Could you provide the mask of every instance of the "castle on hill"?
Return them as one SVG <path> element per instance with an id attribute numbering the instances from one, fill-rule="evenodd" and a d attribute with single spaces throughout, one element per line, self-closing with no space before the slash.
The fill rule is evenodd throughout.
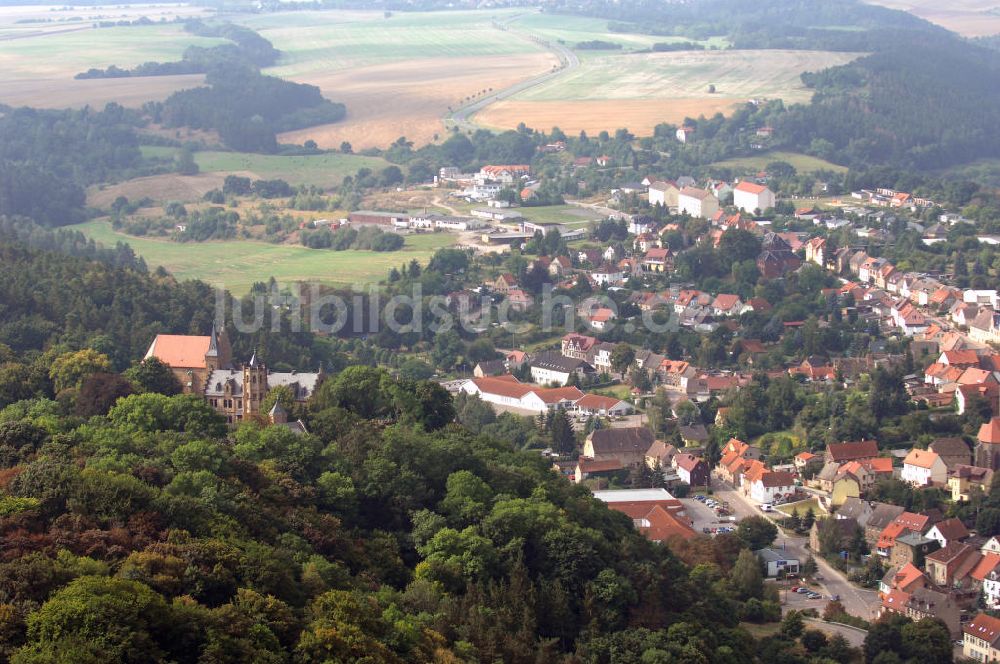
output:
<path id="1" fill-rule="evenodd" d="M 185 393 L 200 395 L 232 425 L 259 412 L 262 404 L 269 391 L 279 386 L 288 387 L 297 403 L 305 403 L 318 388 L 324 376 L 322 369 L 316 372 L 272 372 L 254 353 L 248 362 L 239 367 L 233 365 L 231 348 L 225 330 L 219 331 L 214 328 L 209 336 L 175 335 L 156 335 L 144 358 L 155 357 L 167 365 L 179 380 Z M 274 424 L 287 424 L 287 414 L 279 406 L 268 414 Z"/>

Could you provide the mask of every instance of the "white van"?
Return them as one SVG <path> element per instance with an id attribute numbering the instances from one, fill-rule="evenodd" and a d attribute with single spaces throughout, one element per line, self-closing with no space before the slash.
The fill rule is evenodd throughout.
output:
<path id="1" fill-rule="evenodd" d="M 763 504 L 760 506 L 761 510 L 765 512 L 769 512 L 773 511 L 773 506 L 770 504 Z"/>

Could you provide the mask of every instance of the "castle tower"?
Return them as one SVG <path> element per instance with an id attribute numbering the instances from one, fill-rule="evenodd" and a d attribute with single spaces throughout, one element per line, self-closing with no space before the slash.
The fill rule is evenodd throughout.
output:
<path id="1" fill-rule="evenodd" d="M 250 360 L 243 368 L 243 396 L 244 416 L 259 412 L 262 403 L 267 391 L 267 370 L 265 365 L 258 360 L 255 351 Z"/>
<path id="2" fill-rule="evenodd" d="M 213 323 L 208 350 L 205 356 L 205 363 L 208 370 L 211 371 L 230 368 L 232 364 L 232 353 L 227 334 L 224 328 L 218 329 Z"/>

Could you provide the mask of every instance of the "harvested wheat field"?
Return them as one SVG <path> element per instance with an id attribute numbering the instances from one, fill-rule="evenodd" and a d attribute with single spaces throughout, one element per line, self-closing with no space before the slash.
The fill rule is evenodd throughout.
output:
<path id="1" fill-rule="evenodd" d="M 175 91 L 200 86 L 205 76 L 196 74 L 170 76 L 76 80 L 71 77 L 33 78 L 5 80 L 0 91 L 0 103 L 16 106 L 30 106 L 40 108 L 79 108 L 89 105 L 98 109 L 113 101 L 125 107 L 136 108 L 148 101 L 162 101 Z"/>
<path id="2" fill-rule="evenodd" d="M 175 174 L 166 174 L 133 179 L 118 184 L 101 187 L 92 187 L 87 193 L 87 206 L 107 209 L 118 196 L 124 196 L 130 200 L 136 201 L 147 197 L 159 204 L 169 201 L 180 201 L 185 202 L 201 200 L 208 191 L 222 187 L 227 173 L 204 173 L 194 176 L 183 176 Z M 249 177 L 256 177 L 256 173 L 238 172 L 234 174 Z"/>
<path id="3" fill-rule="evenodd" d="M 907 12 L 967 37 L 987 36 L 1000 34 L 1000 0 L 870 0 L 870 3 Z"/>
<path id="4" fill-rule="evenodd" d="M 498 90 L 549 71 L 558 61 L 550 53 L 529 53 L 517 55 L 455 58 L 428 58 L 296 76 L 294 80 L 319 86 L 326 96 L 346 104 L 348 117 L 341 122 L 280 134 L 280 142 L 301 144 L 304 140 L 313 139 L 322 147 L 333 148 L 348 140 L 354 148 L 385 147 L 403 135 L 420 146 L 444 134 L 443 116 L 464 97 L 490 87 Z"/>
<path id="5" fill-rule="evenodd" d="M 626 128 L 636 135 L 651 135 L 655 126 L 661 122 L 680 123 L 687 117 L 696 117 L 701 114 L 709 116 L 717 112 L 728 113 L 736 104 L 745 102 L 746 98 L 714 97 L 709 99 L 619 100 L 540 101 L 505 100 L 492 105 L 474 117 L 476 123 L 492 129 L 510 129 L 523 122 L 530 127 L 546 131 L 557 126 L 565 132 L 576 133 L 582 130 L 593 135 L 605 130 L 612 133 L 619 128 Z"/>
<path id="6" fill-rule="evenodd" d="M 618 54 L 585 58 L 578 67 L 509 99 L 490 106 L 477 114 L 474 119 L 477 123 L 494 128 L 514 128 L 520 121 L 539 130 L 558 126 L 565 131 L 585 130 L 590 133 L 626 127 L 638 135 L 648 134 L 661 122 L 682 122 L 684 118 L 730 111 L 734 105 L 753 99 L 782 99 L 788 102 L 805 102 L 812 95 L 799 78 L 804 71 L 817 71 L 849 62 L 860 54 L 811 51 L 768 50 L 721 50 L 642 54 Z M 715 86 L 715 93 L 708 93 L 709 86 Z"/>

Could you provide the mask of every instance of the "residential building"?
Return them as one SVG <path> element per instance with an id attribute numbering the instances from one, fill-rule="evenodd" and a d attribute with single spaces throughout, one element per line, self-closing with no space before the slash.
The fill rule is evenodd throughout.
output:
<path id="1" fill-rule="evenodd" d="M 889 565 L 898 569 L 908 564 L 921 567 L 925 565 L 927 555 L 937 551 L 940 547 L 938 542 L 918 533 L 906 532 L 896 538 L 889 556 Z"/>
<path id="2" fill-rule="evenodd" d="M 789 243 L 777 234 L 772 232 L 766 232 L 762 241 L 762 249 L 757 259 L 757 266 L 761 276 L 768 279 L 779 278 L 790 272 L 800 268 L 801 260 L 791 249 Z"/>
<path id="3" fill-rule="evenodd" d="M 980 561 L 981 555 L 975 547 L 956 541 L 926 556 L 926 568 L 927 574 L 931 581 L 940 587 L 957 587 L 971 583 L 970 574 Z"/>
<path id="4" fill-rule="evenodd" d="M 574 404 L 574 409 L 578 414 L 605 417 L 615 417 L 627 415 L 635 411 L 633 406 L 626 401 L 620 400 L 616 398 L 593 394 L 586 394 Z"/>
<path id="5" fill-rule="evenodd" d="M 562 338 L 561 343 L 561 354 L 566 357 L 582 360 L 586 360 L 592 347 L 598 344 L 598 340 L 594 337 L 577 334 L 573 333 L 569 333 Z"/>
<path id="6" fill-rule="evenodd" d="M 734 202 L 735 207 L 746 212 L 751 213 L 758 211 L 762 212 L 775 207 L 775 194 L 766 186 L 747 181 L 742 181 L 733 188 Z"/>
<path id="7" fill-rule="evenodd" d="M 865 532 L 865 538 L 871 548 L 875 548 L 881 533 L 888 525 L 905 512 L 905 507 L 882 503 L 875 503 L 872 512 L 864 526 Z"/>
<path id="8" fill-rule="evenodd" d="M 712 193 L 708 191 L 691 187 L 683 187 L 678 194 L 678 209 L 681 214 L 686 213 L 692 217 L 706 219 L 712 217 L 718 210 L 718 201 Z"/>
<path id="9" fill-rule="evenodd" d="M 683 453 L 675 456 L 672 463 L 681 480 L 693 487 L 698 486 L 708 486 L 709 482 L 709 469 L 707 463 L 702 459 L 691 454 Z"/>
<path id="10" fill-rule="evenodd" d="M 571 378 L 575 376 L 578 380 L 585 380 L 596 373 L 595 368 L 583 360 L 567 357 L 554 352 L 543 352 L 530 357 L 529 361 L 530 373 L 533 381 L 542 385 L 565 385 L 569 383 Z"/>
<path id="11" fill-rule="evenodd" d="M 950 518 L 937 523 L 925 534 L 929 538 L 938 541 L 943 548 L 952 543 L 959 542 L 969 537 L 970 533 L 962 521 L 956 518 Z"/>
<path id="12" fill-rule="evenodd" d="M 945 465 L 949 470 L 961 465 L 969 465 L 972 461 L 972 453 L 968 445 L 962 438 L 954 437 L 948 438 L 939 438 L 933 441 L 928 447 L 929 450 L 935 453 L 941 458 Z"/>
<path id="13" fill-rule="evenodd" d="M 648 201 L 651 206 L 660 205 L 669 208 L 677 208 L 680 189 L 677 184 L 671 181 L 655 181 L 649 185 L 648 192 Z"/>
<path id="14" fill-rule="evenodd" d="M 992 610 L 1000 609 L 1000 555 L 993 553 L 987 553 L 982 555 L 981 559 L 970 575 L 981 584 L 982 599 L 986 607 Z"/>
<path id="15" fill-rule="evenodd" d="M 878 457 L 878 448 L 877 441 L 873 440 L 864 440 L 852 442 L 836 443 L 828 445 L 824 455 L 827 462 L 833 462 L 842 463 L 850 461 L 858 461 L 872 459 Z"/>
<path id="16" fill-rule="evenodd" d="M 770 471 L 764 473 L 758 478 L 751 482 L 749 494 L 752 499 L 759 503 L 772 503 L 779 498 L 786 498 L 795 492 L 794 474 L 789 472 L 776 472 Z"/>
<path id="17" fill-rule="evenodd" d="M 900 479 L 919 487 L 931 486 L 935 484 L 942 485 L 946 483 L 948 470 L 943 460 L 940 456 L 932 451 L 913 448 L 905 458 Z"/>
<path id="18" fill-rule="evenodd" d="M 826 238 L 813 238 L 805 243 L 806 251 L 806 260 L 822 267 L 826 266 L 825 260 L 826 242 Z"/>
<path id="19" fill-rule="evenodd" d="M 993 471 L 987 468 L 965 465 L 957 465 L 949 471 L 948 485 L 952 498 L 956 502 L 960 500 L 968 501 L 975 492 L 983 494 L 988 494 L 992 481 Z"/>
<path id="20" fill-rule="evenodd" d="M 970 660 L 980 662 L 993 662 L 1000 661 L 1000 619 L 984 613 L 980 613 L 962 629 L 963 637 L 962 652 L 964 657 Z"/>
<path id="21" fill-rule="evenodd" d="M 647 452 L 654 441 L 654 436 L 650 429 L 643 427 L 628 427 L 624 428 L 612 428 L 595 430 L 588 436 L 584 444 L 583 455 L 590 458 L 599 459 L 615 458 L 621 461 L 624 466 L 635 467 L 644 463 Z"/>
<path id="22" fill-rule="evenodd" d="M 580 455 L 577 461 L 575 468 L 573 479 L 575 483 L 580 484 L 585 480 L 594 477 L 604 477 L 609 478 L 619 475 L 627 475 L 628 471 L 624 467 L 618 459 L 591 459 Z"/>

